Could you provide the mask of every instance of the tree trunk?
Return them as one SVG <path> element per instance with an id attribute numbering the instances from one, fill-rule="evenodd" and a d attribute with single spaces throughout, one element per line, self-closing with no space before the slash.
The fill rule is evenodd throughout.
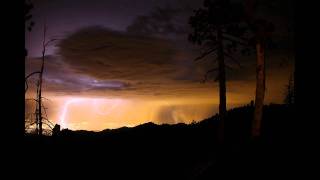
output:
<path id="1" fill-rule="evenodd" d="M 38 116 L 39 124 L 39 134 L 41 137 L 42 133 L 42 78 L 44 63 L 44 56 L 43 54 L 42 61 L 42 65 L 40 73 L 39 87 L 38 102 L 39 118 Z"/>
<path id="2" fill-rule="evenodd" d="M 45 25 L 44 30 L 43 42 L 42 59 L 42 63 L 40 72 L 39 77 L 39 87 L 38 102 L 39 114 L 38 112 L 39 118 L 38 116 L 39 124 L 39 134 L 41 137 L 42 133 L 42 123 L 43 119 L 42 114 L 42 84 L 43 74 L 45 58 L 45 54 L 46 46 L 45 48 L 46 31 L 46 27 Z"/>
<path id="3" fill-rule="evenodd" d="M 36 127 L 35 132 L 37 136 L 39 133 L 39 117 L 38 104 L 38 100 L 36 103 L 35 117 L 36 119 Z M 39 89 L 39 81 L 37 81 L 37 93 L 36 94 L 38 99 Z"/>
<path id="4" fill-rule="evenodd" d="M 252 133 L 253 137 L 257 137 L 260 136 L 261 132 L 261 125 L 263 113 L 263 108 L 265 92 L 265 58 L 264 45 L 262 41 L 258 41 L 256 45 L 257 55 L 256 84 L 256 92 L 255 103 L 254 118 L 253 122 Z"/>
<path id="5" fill-rule="evenodd" d="M 219 73 L 218 71 L 219 87 L 219 117 L 220 121 L 219 134 L 218 132 L 219 137 L 219 141 L 223 141 L 224 137 L 224 123 L 226 115 L 226 78 L 224 56 L 223 49 L 222 36 L 222 32 L 220 28 L 219 27 L 217 33 L 218 49 L 217 53 L 218 57 L 218 65 Z"/>

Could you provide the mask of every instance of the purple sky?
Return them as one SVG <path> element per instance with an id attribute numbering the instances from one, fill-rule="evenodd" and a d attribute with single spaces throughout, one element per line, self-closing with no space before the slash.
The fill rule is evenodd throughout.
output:
<path id="1" fill-rule="evenodd" d="M 33 18 L 35 25 L 31 32 L 26 32 L 26 45 L 29 52 L 29 56 L 40 56 L 44 21 L 46 22 L 48 29 L 48 37 L 58 37 L 60 38 L 80 28 L 89 26 L 98 25 L 104 26 L 119 31 L 125 31 L 128 25 L 130 25 L 137 16 L 141 15 L 145 15 L 152 11 L 156 7 L 162 7 L 168 5 L 175 6 L 178 4 L 198 4 L 200 3 L 195 1 L 165 0 L 115 0 L 66 0 L 34 0 L 34 9 L 32 10 Z M 52 49 L 47 52 L 52 54 Z"/>

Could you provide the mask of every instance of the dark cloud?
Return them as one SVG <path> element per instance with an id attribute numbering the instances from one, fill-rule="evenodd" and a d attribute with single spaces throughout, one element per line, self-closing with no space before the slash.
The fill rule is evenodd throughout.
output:
<path id="1" fill-rule="evenodd" d="M 213 90 L 217 88 L 217 82 L 210 81 L 204 84 L 200 83 L 206 71 L 217 65 L 213 61 L 211 57 L 196 63 L 192 60 L 198 56 L 199 52 L 196 48 L 188 45 L 186 41 L 184 46 L 169 39 L 146 36 L 136 35 L 130 33 L 114 31 L 100 26 L 94 26 L 81 29 L 72 33 L 64 39 L 57 45 L 58 49 L 56 56 L 50 56 L 46 57 L 46 61 L 44 81 L 44 89 L 59 94 L 81 94 L 105 96 L 138 97 L 136 98 L 155 97 L 211 97 L 218 94 Z M 253 84 L 255 80 L 255 56 L 235 56 L 243 66 L 240 68 L 236 67 L 232 70 L 227 69 L 227 79 L 229 84 L 233 84 L 238 81 L 244 84 Z M 279 49 L 268 52 L 267 57 L 268 72 L 275 72 L 281 70 L 281 62 L 287 68 L 292 61 L 282 61 L 286 56 L 283 49 Z M 41 58 L 27 59 L 27 73 L 40 67 Z M 231 86 L 226 90 L 233 93 L 240 92 L 246 93 L 242 87 L 236 88 Z M 216 76 L 216 72 L 211 75 L 212 81 Z M 227 63 L 232 65 L 231 60 Z M 248 90 L 247 85 L 244 89 Z"/>
<path id="2" fill-rule="evenodd" d="M 79 71 L 86 72 L 97 78 L 113 77 L 116 78 L 120 76 L 129 80 L 131 79 L 135 79 L 135 76 L 141 73 L 148 75 L 155 73 L 154 71 L 160 71 L 164 72 L 168 70 L 170 64 L 174 63 L 172 60 L 175 52 L 174 48 L 169 41 L 159 39 L 143 37 L 131 36 L 125 33 L 113 31 L 100 27 L 88 27 L 90 28 L 85 28 L 78 31 L 69 36 L 59 44 L 59 53 L 64 61 L 72 66 Z M 122 70 L 126 67 L 126 71 Z"/>
<path id="3" fill-rule="evenodd" d="M 113 31 L 106 28 L 96 26 L 82 29 L 73 33 L 58 44 L 59 49 L 58 54 L 61 59 L 72 71 L 80 76 L 87 76 L 99 81 L 117 82 L 119 84 L 123 83 L 121 91 L 124 93 L 133 91 L 137 94 L 150 95 L 176 95 L 177 91 L 184 92 L 183 88 L 188 88 L 193 89 L 201 86 L 199 82 L 203 72 L 193 67 L 192 54 L 179 50 L 172 41 L 165 39 L 133 35 L 128 33 Z M 98 88 L 93 89 L 99 91 L 104 90 L 105 85 Z M 79 84 L 89 84 L 85 82 L 75 82 Z M 78 76 L 78 81 L 82 80 Z"/>
<path id="4" fill-rule="evenodd" d="M 120 90 L 126 88 L 130 86 L 130 84 L 121 81 L 107 80 L 99 80 L 85 74 L 80 74 L 75 71 L 71 66 L 62 61 L 59 57 L 55 56 L 45 56 L 45 65 L 43 81 L 43 87 L 44 91 L 53 92 L 60 94 L 64 94 L 79 93 L 87 91 L 98 90 L 102 89 L 105 90 Z M 26 64 L 26 75 L 32 72 L 40 69 L 41 62 L 41 58 L 35 58 L 31 59 L 27 59 Z M 28 92 L 35 92 L 36 85 L 36 80 L 38 79 L 38 75 L 34 75 L 28 80 L 29 88 Z"/>
<path id="5" fill-rule="evenodd" d="M 217 86 L 217 82 L 213 82 L 216 76 L 216 72 L 211 74 L 209 83 L 204 84 L 200 83 L 206 71 L 217 66 L 212 57 L 208 57 L 202 61 L 196 63 L 192 60 L 201 54 L 201 48 L 191 44 L 187 39 L 189 25 L 187 24 L 188 18 L 197 7 L 201 6 L 201 1 L 191 0 L 187 1 L 175 1 L 159 2 L 145 9 L 135 13 L 122 29 L 127 31 L 117 31 L 109 29 L 110 25 L 101 23 L 105 26 L 93 26 L 79 29 L 71 28 L 69 32 L 57 46 L 54 55 L 46 58 L 44 90 L 62 94 L 77 94 L 82 93 L 99 95 L 144 97 L 167 96 L 179 97 L 192 96 L 211 96 Z M 289 34 L 285 33 L 290 17 L 289 8 L 280 3 L 275 12 L 267 15 L 275 21 L 276 27 L 275 39 L 278 49 L 267 50 L 267 73 L 276 74 L 280 70 L 285 76 L 288 67 L 292 66 L 294 59 L 291 54 L 293 46 Z M 240 82 L 251 85 L 255 80 L 255 57 L 254 52 L 252 56 L 235 55 L 234 58 L 241 62 L 242 68 L 237 67 L 233 62 L 227 60 L 227 64 L 233 67 L 233 70 L 227 69 L 227 79 L 229 84 Z M 40 67 L 40 59 L 34 58 L 27 61 L 27 73 Z M 226 91 L 243 92 L 240 88 L 235 88 L 231 86 Z M 54 5 L 68 8 L 71 3 L 62 5 L 60 1 Z M 85 3 L 81 2 L 76 9 L 86 9 Z M 94 11 L 88 8 L 86 13 L 94 15 Z M 139 0 L 139 5 L 142 9 L 143 3 Z M 266 9 L 260 12 L 265 16 Z M 286 9 L 282 12 L 278 11 L 282 8 Z M 100 13 L 101 8 L 96 7 Z M 89 6 L 97 6 L 93 3 Z"/>

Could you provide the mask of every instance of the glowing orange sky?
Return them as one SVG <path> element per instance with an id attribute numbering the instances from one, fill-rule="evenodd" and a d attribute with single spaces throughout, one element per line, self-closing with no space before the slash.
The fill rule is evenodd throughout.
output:
<path id="1" fill-rule="evenodd" d="M 158 124 L 165 123 L 189 123 L 194 120 L 199 121 L 209 117 L 217 113 L 218 101 L 218 89 L 215 87 L 208 88 L 200 94 L 194 93 L 194 96 L 188 96 L 183 98 L 179 97 L 175 98 L 171 97 L 166 98 L 162 96 L 149 98 L 133 98 L 107 97 L 87 95 L 56 95 L 51 92 L 45 93 L 46 97 L 51 100 L 44 102 L 48 109 L 49 118 L 52 122 L 60 124 L 64 128 L 78 130 L 82 129 L 98 131 L 109 128 L 112 129 L 125 126 L 130 127 L 149 122 L 153 122 Z M 229 91 L 227 94 L 228 109 L 237 106 L 247 104 L 254 98 L 254 82 L 249 83 L 239 82 L 227 83 Z M 278 76 L 274 71 L 274 75 L 269 75 L 267 82 L 266 103 L 274 102 L 275 103 L 281 103 L 283 98 L 284 84 L 287 83 L 288 75 Z M 232 92 L 235 87 L 237 92 Z"/>

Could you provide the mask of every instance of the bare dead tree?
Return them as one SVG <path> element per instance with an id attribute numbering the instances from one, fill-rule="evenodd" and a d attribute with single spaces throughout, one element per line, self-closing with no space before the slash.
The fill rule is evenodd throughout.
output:
<path id="1" fill-rule="evenodd" d="M 36 74 L 39 74 L 39 78 L 36 85 L 37 89 L 36 94 L 36 98 L 34 99 L 29 99 L 27 100 L 32 100 L 36 102 L 35 115 L 35 119 L 36 129 L 35 127 L 36 134 L 41 135 L 39 136 L 43 135 L 43 124 L 47 125 L 48 127 L 52 129 L 53 125 L 49 120 L 47 116 L 46 109 L 43 104 L 43 99 L 47 99 L 46 98 L 42 96 L 43 72 L 44 74 L 45 59 L 46 49 L 49 44 L 59 39 L 51 39 L 47 41 L 46 42 L 46 38 L 47 28 L 45 23 L 43 33 L 42 52 L 42 56 L 41 61 L 42 59 L 40 71 L 36 71 L 29 74 L 25 79 L 26 86 L 25 93 L 27 92 L 28 88 L 28 78 Z M 44 113 L 45 117 L 43 115 Z M 30 123 L 33 124 L 35 123 Z"/>
<path id="2" fill-rule="evenodd" d="M 31 73 L 25 77 L 25 86 L 26 84 L 25 90 L 25 94 L 27 92 L 28 88 L 28 79 L 34 75 L 37 74 L 41 73 L 39 72 L 41 71 L 36 71 Z"/>
<path id="3" fill-rule="evenodd" d="M 39 86 L 38 84 L 39 90 L 37 95 L 37 99 L 38 117 L 39 135 L 41 136 L 43 131 L 42 126 L 43 122 L 43 118 L 44 118 L 42 114 L 43 114 L 42 111 L 43 107 L 42 100 L 42 91 L 43 75 L 45 62 L 45 58 L 46 48 L 49 44 L 58 39 L 52 39 L 48 41 L 46 41 L 46 39 L 47 27 L 45 23 L 44 28 L 43 34 L 42 53 L 42 62 L 40 71 L 39 76 Z"/>

